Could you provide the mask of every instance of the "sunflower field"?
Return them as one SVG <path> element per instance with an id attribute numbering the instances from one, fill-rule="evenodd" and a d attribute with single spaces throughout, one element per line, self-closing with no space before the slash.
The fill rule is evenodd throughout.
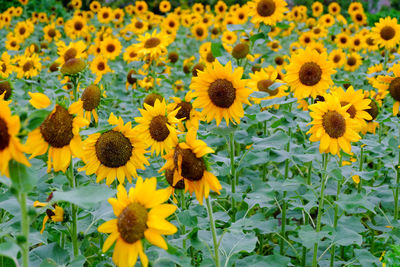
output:
<path id="1" fill-rule="evenodd" d="M 294 5 L 284 0 L 253 0 L 242 4 L 220 1 L 209 4 L 170 1 L 134 1 L 124 4 L 90 1 L 19 0 L 0 2 L 0 267 L 159 266 L 400 266 L 400 211 L 399 205 L 400 169 L 400 23 L 396 18 L 400 12 L 369 14 L 367 2 L 314 2 L 309 5 Z"/>

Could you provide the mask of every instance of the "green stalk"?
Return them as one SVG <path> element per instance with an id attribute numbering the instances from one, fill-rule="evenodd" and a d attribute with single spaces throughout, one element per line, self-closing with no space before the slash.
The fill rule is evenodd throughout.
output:
<path id="1" fill-rule="evenodd" d="M 74 257 L 77 257 L 79 254 L 78 242 L 77 237 L 77 207 L 75 204 L 71 204 L 72 214 L 72 229 L 71 236 L 73 247 L 73 251 Z M 71 160 L 70 165 L 67 171 L 67 177 L 69 180 L 71 189 L 76 187 L 76 183 L 73 171 L 73 166 L 72 157 Z"/>
<path id="2" fill-rule="evenodd" d="M 210 222 L 211 229 L 212 233 L 214 248 L 215 257 L 214 255 L 215 266 L 217 267 L 220 267 L 219 253 L 218 240 L 217 240 L 215 224 L 213 217 L 213 213 L 212 208 L 210 202 L 210 197 L 206 198 L 207 209 Z"/>
<path id="3" fill-rule="evenodd" d="M 361 172 L 363 168 L 363 160 L 364 162 L 363 153 L 363 146 L 362 144 L 360 154 L 360 158 L 359 171 Z M 360 181 L 358 185 L 358 193 L 362 192 L 361 191 L 362 183 L 362 179 L 360 179 Z"/>
<path id="4" fill-rule="evenodd" d="M 302 249 L 302 255 L 301 266 L 304 267 L 306 266 L 307 259 L 306 258 L 307 253 L 307 249 L 304 245 Z M 311 185 L 312 166 L 312 161 L 310 161 L 309 168 L 308 167 L 307 181 L 307 185 Z M 309 216 L 305 216 L 304 226 L 309 224 Z"/>
<path id="5" fill-rule="evenodd" d="M 400 173 L 400 168 L 399 170 L 400 164 L 400 149 L 399 151 L 398 160 L 398 164 L 396 170 L 397 171 L 396 182 L 395 186 L 396 186 L 395 190 L 394 201 L 394 219 L 397 220 L 398 218 L 398 209 L 399 195 L 399 191 Z M 399 143 L 400 141 L 400 126 L 399 128 Z"/>
<path id="6" fill-rule="evenodd" d="M 339 196 L 340 194 L 343 181 L 343 176 L 342 178 L 339 182 L 338 180 L 337 191 L 335 200 L 336 202 L 339 200 Z M 335 244 L 333 244 L 331 250 L 331 256 L 330 263 L 330 267 L 333 267 L 334 265 L 335 252 L 336 248 L 335 249 Z M 332 227 L 336 228 L 337 227 L 338 217 L 338 213 L 339 209 L 337 204 L 335 204 L 334 221 L 334 226 Z M 339 163 L 339 167 L 343 166 L 342 165 L 342 156 L 340 155 Z M 362 150 L 361 151 L 362 153 Z"/>
<path id="7" fill-rule="evenodd" d="M 236 171 L 234 158 L 235 156 L 235 151 L 234 132 L 230 133 L 230 156 L 231 174 L 231 190 L 232 194 L 234 194 L 236 191 Z M 233 195 L 231 197 L 232 201 L 232 209 L 234 216 L 233 214 L 233 219 L 235 222 L 235 200 Z"/>
<path id="8" fill-rule="evenodd" d="M 319 198 L 319 202 L 317 219 L 316 232 L 319 233 L 321 229 L 321 223 L 322 213 L 324 202 L 324 195 L 325 185 L 328 177 L 326 171 L 327 166 L 328 162 L 328 154 L 324 154 L 322 155 L 323 161 L 323 170 L 322 177 L 320 194 Z M 313 267 L 317 267 L 317 256 L 319 241 L 317 241 L 314 245 L 313 258 L 312 265 Z"/>
<path id="9" fill-rule="evenodd" d="M 283 194 L 283 199 L 282 210 L 281 235 L 282 237 L 280 241 L 280 254 L 283 255 L 284 255 L 284 247 L 285 243 L 284 239 L 286 236 L 286 219 L 287 207 L 287 203 L 285 199 L 287 195 L 287 191 L 284 191 Z M 285 171 L 284 176 L 285 182 L 288 178 L 289 170 L 289 159 L 286 159 L 285 164 Z M 288 152 L 290 152 L 290 145 L 291 139 L 290 141 L 291 133 L 291 128 L 289 128 L 288 133 L 289 137 L 289 141 L 287 145 L 286 150 Z"/>
<path id="10" fill-rule="evenodd" d="M 26 202 L 27 194 L 25 193 L 21 193 L 20 196 L 21 219 L 21 232 L 25 239 L 23 244 L 21 245 L 22 251 L 22 266 L 24 267 L 28 267 L 29 265 L 29 218 L 27 213 Z"/>

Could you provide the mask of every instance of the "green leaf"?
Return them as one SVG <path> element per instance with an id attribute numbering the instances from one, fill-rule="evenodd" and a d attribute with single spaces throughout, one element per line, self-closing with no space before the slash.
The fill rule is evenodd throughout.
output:
<path id="1" fill-rule="evenodd" d="M 12 183 L 12 187 L 16 189 L 20 192 L 24 192 L 26 193 L 31 191 L 35 185 L 38 178 L 37 176 L 32 175 L 32 169 L 29 169 L 24 165 L 16 161 L 12 160 L 11 160 L 9 164 L 10 180 L 11 178 Z"/>
<path id="2" fill-rule="evenodd" d="M 211 43 L 211 50 L 212 54 L 215 58 L 218 57 L 222 56 L 222 52 L 224 49 L 221 43 Z"/>
<path id="3" fill-rule="evenodd" d="M 223 251 L 223 255 L 226 255 L 225 266 L 230 266 L 229 261 L 232 256 L 239 252 L 252 252 L 255 248 L 258 240 L 254 232 L 252 232 L 245 234 L 242 232 L 227 232 L 222 238 L 220 249 Z"/>
<path id="4" fill-rule="evenodd" d="M 256 266 L 280 267 L 287 267 L 290 262 L 290 258 L 279 255 L 272 255 L 266 256 L 256 255 L 252 255 L 247 257 L 240 259 L 236 261 L 236 266 L 247 266 L 251 267 Z"/>
<path id="5" fill-rule="evenodd" d="M 86 186 L 82 187 L 76 188 L 66 192 L 54 192 L 52 201 L 64 201 L 72 203 L 85 209 L 90 209 L 96 206 L 101 202 L 106 200 L 111 197 L 116 193 L 111 189 L 105 185 L 100 185 L 95 184 Z"/>
<path id="6" fill-rule="evenodd" d="M 348 246 L 356 244 L 360 246 L 361 246 L 362 242 L 362 236 L 356 232 L 351 229 L 348 228 L 343 225 L 338 225 L 336 231 L 333 232 L 334 239 L 333 241 L 337 244 L 343 246 Z"/>
<path id="7" fill-rule="evenodd" d="M 276 104 L 280 104 L 280 105 L 292 103 L 297 101 L 297 99 L 295 98 L 290 98 L 286 100 L 286 97 L 277 97 L 275 98 L 274 98 L 266 100 L 262 100 L 261 103 L 264 106 L 270 106 Z"/>
<path id="8" fill-rule="evenodd" d="M 0 244 L 0 262 L 2 262 L 6 265 L 3 266 L 10 266 L 10 267 L 14 266 L 18 266 L 17 255 L 20 249 L 20 247 L 16 244 L 12 242 L 5 242 Z M 2 256 L 10 259 L 13 261 L 14 265 L 8 265 L 5 263 L 9 260 L 4 260 L 3 261 Z"/>

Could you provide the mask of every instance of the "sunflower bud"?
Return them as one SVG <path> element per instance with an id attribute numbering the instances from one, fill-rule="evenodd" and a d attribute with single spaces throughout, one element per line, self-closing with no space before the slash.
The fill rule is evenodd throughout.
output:
<path id="1" fill-rule="evenodd" d="M 242 43 L 240 43 L 233 48 L 232 52 L 232 56 L 237 59 L 241 59 L 246 57 L 249 52 L 249 48 L 248 44 Z"/>

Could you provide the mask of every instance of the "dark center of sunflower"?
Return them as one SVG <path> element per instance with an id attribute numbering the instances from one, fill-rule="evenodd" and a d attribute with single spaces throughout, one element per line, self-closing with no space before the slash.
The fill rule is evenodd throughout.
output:
<path id="1" fill-rule="evenodd" d="M 390 94 L 396 101 L 400 101 L 400 77 L 396 77 L 396 78 L 392 80 L 389 86 L 389 90 Z"/>
<path id="2" fill-rule="evenodd" d="M 271 47 L 274 49 L 277 49 L 279 46 L 280 45 L 276 42 L 274 42 Z"/>
<path id="3" fill-rule="evenodd" d="M 304 63 L 300 69 L 299 74 L 299 78 L 301 82 L 305 85 L 310 86 L 316 85 L 321 79 L 322 73 L 320 66 L 313 62 L 306 62 L 308 63 Z"/>
<path id="4" fill-rule="evenodd" d="M 75 58 L 77 55 L 77 50 L 74 48 L 69 48 L 64 54 L 64 60 L 65 62 L 72 58 Z"/>
<path id="5" fill-rule="evenodd" d="M 59 63 L 55 62 L 53 62 L 49 68 L 50 72 L 53 72 L 58 71 Z"/>
<path id="6" fill-rule="evenodd" d="M 109 17 L 109 13 L 108 12 L 104 12 L 103 15 L 102 15 L 104 19 L 107 19 Z"/>
<path id="7" fill-rule="evenodd" d="M 341 59 L 341 56 L 339 55 L 335 55 L 333 59 L 334 63 L 338 63 Z"/>
<path id="8" fill-rule="evenodd" d="M 93 110 L 98 107 L 99 103 L 100 103 L 101 95 L 100 88 L 97 86 L 93 84 L 87 87 L 82 94 L 81 99 L 83 102 L 83 107 L 86 111 L 90 111 Z"/>
<path id="9" fill-rule="evenodd" d="M 231 82 L 225 79 L 218 79 L 216 80 L 210 84 L 208 91 L 208 95 L 213 104 L 221 108 L 228 108 L 233 104 L 236 97 L 236 91 Z"/>
<path id="10" fill-rule="evenodd" d="M 253 73 L 254 73 L 261 70 L 261 66 L 257 64 L 258 65 L 253 65 L 251 69 Z"/>
<path id="11" fill-rule="evenodd" d="M 143 28 L 144 24 L 140 21 L 138 21 L 135 23 L 135 27 L 138 29 L 139 29 Z"/>
<path id="12" fill-rule="evenodd" d="M 362 42 L 358 39 L 355 39 L 354 41 L 354 45 L 359 46 L 361 43 Z"/>
<path id="13" fill-rule="evenodd" d="M 396 33 L 394 28 L 390 26 L 386 26 L 381 29 L 380 34 L 381 38 L 387 41 L 392 39 L 395 35 L 395 33 Z"/>
<path id="14" fill-rule="evenodd" d="M 334 12 L 336 12 L 337 9 L 335 8 L 337 7 L 333 7 L 332 10 Z"/>
<path id="15" fill-rule="evenodd" d="M 318 34 L 322 31 L 321 30 L 320 28 L 316 28 L 313 30 L 314 34 Z"/>
<path id="16" fill-rule="evenodd" d="M 23 71 L 26 72 L 33 68 L 33 62 L 30 60 L 26 62 L 23 66 Z"/>
<path id="17" fill-rule="evenodd" d="M 219 32 L 220 31 L 216 28 L 213 28 L 211 31 L 211 32 L 213 35 L 217 35 Z"/>
<path id="18" fill-rule="evenodd" d="M 249 52 L 249 46 L 245 43 L 239 43 L 233 48 L 232 52 L 232 56 L 237 59 L 240 59 L 246 57 Z"/>
<path id="19" fill-rule="evenodd" d="M 169 27 L 174 28 L 175 26 L 175 22 L 171 21 L 169 23 Z"/>
<path id="20" fill-rule="evenodd" d="M 121 16 L 121 14 L 117 13 L 115 16 L 116 19 L 118 20 Z"/>
<path id="21" fill-rule="evenodd" d="M 157 99 L 161 102 L 163 100 L 163 96 L 159 94 L 155 93 L 151 93 L 149 94 L 145 97 L 144 102 L 145 103 L 151 106 L 154 106 L 155 102 Z"/>
<path id="22" fill-rule="evenodd" d="M 136 8 L 140 11 L 143 9 L 143 6 L 140 5 Z"/>
<path id="23" fill-rule="evenodd" d="M 268 93 L 270 96 L 274 96 L 278 93 L 278 89 L 273 90 L 269 89 L 269 88 L 274 82 L 268 79 L 264 80 L 262 80 L 258 81 L 257 86 L 258 90 Z"/>
<path id="24" fill-rule="evenodd" d="M 215 61 L 215 57 L 213 55 L 211 51 L 209 53 L 208 51 L 206 58 L 207 62 L 211 63 Z"/>
<path id="25" fill-rule="evenodd" d="M 340 42 L 343 44 L 347 43 L 347 38 L 343 37 L 341 39 L 340 37 Z"/>
<path id="26" fill-rule="evenodd" d="M 274 60 L 277 65 L 282 65 L 284 62 L 283 58 L 279 56 L 276 56 Z"/>
<path id="27" fill-rule="evenodd" d="M 305 37 L 304 42 L 306 43 L 310 43 L 311 41 L 312 40 L 308 37 Z"/>
<path id="28" fill-rule="evenodd" d="M 65 147 L 63 146 L 69 145 L 73 137 L 73 131 L 72 133 L 73 125 L 73 117 L 69 114 L 68 110 L 58 104 L 55 109 L 45 120 L 40 127 L 40 131 L 45 141 L 53 147 L 58 148 Z"/>
<path id="29" fill-rule="evenodd" d="M 55 29 L 50 29 L 48 32 L 48 36 L 52 38 L 56 36 L 56 32 Z"/>
<path id="30" fill-rule="evenodd" d="M 350 118 L 354 118 L 356 114 L 356 107 L 355 109 L 354 105 L 351 105 L 347 110 L 347 112 L 350 116 Z M 342 101 L 340 103 L 342 107 L 348 105 L 349 103 L 350 102 Z"/>
<path id="31" fill-rule="evenodd" d="M 275 11 L 276 7 L 275 2 L 272 0 L 262 0 L 258 3 L 257 8 L 257 12 L 260 16 L 265 17 L 271 16 Z"/>
<path id="32" fill-rule="evenodd" d="M 75 30 L 79 31 L 82 30 L 83 26 L 82 22 L 78 21 L 76 22 L 75 22 L 74 26 Z"/>
<path id="33" fill-rule="evenodd" d="M 168 57 L 172 64 L 173 63 L 174 63 L 178 61 L 179 57 L 178 53 L 176 52 L 171 52 Z"/>
<path id="34" fill-rule="evenodd" d="M 353 57 L 349 57 L 347 60 L 347 64 L 350 66 L 354 66 L 356 63 L 356 59 Z"/>
<path id="35" fill-rule="evenodd" d="M 99 71 L 103 71 L 105 69 L 105 65 L 104 62 L 99 62 L 97 66 L 97 68 Z"/>
<path id="36" fill-rule="evenodd" d="M 17 45 L 16 41 L 13 41 L 9 44 L 13 47 L 15 47 Z"/>
<path id="37" fill-rule="evenodd" d="M 169 185 L 176 189 L 184 189 L 185 187 L 184 180 L 182 179 L 177 182 L 175 186 L 173 186 L 173 183 L 174 169 L 170 170 L 166 170 L 165 172 L 165 176 L 167 181 Z"/>
<path id="38" fill-rule="evenodd" d="M 148 48 L 153 48 L 157 46 L 161 43 L 161 40 L 159 38 L 155 37 L 152 37 L 147 40 L 146 41 L 144 45 L 144 47 L 150 49 Z"/>
<path id="39" fill-rule="evenodd" d="M 191 149 L 181 149 L 179 146 L 175 149 L 174 158 L 175 165 L 178 165 L 178 160 L 181 156 L 182 160 L 181 166 L 181 173 L 182 177 L 192 181 L 198 181 L 202 179 L 205 169 L 206 171 L 206 166 L 204 162 L 203 158 L 197 158 L 195 154 L 193 153 Z"/>
<path id="40" fill-rule="evenodd" d="M 176 118 L 178 119 L 182 119 L 186 120 L 190 118 L 190 113 L 192 109 L 192 107 L 191 103 L 183 101 L 179 103 L 176 108 L 180 108 L 177 114 L 176 113 Z"/>
<path id="41" fill-rule="evenodd" d="M 357 14 L 355 17 L 357 21 L 362 21 L 363 17 L 361 14 Z"/>
<path id="42" fill-rule="evenodd" d="M 239 13 L 238 18 L 239 16 L 240 21 L 241 20 L 245 18 L 245 15 L 243 13 Z"/>
<path id="43" fill-rule="evenodd" d="M 0 95 L 2 95 L 5 91 L 4 99 L 7 100 L 10 98 L 12 92 L 12 88 L 10 82 L 6 80 L 2 81 L 0 79 Z"/>
<path id="44" fill-rule="evenodd" d="M 27 30 L 23 27 L 22 27 L 18 29 L 20 30 L 19 31 L 20 35 L 24 35 L 24 34 L 26 31 Z"/>
<path id="45" fill-rule="evenodd" d="M 146 221 L 147 223 L 148 213 L 145 207 L 138 203 L 131 203 L 122 211 L 118 217 L 118 223 L 117 221 L 118 231 L 122 239 L 127 243 L 132 244 L 144 238 L 144 233 L 147 228 Z"/>
<path id="46" fill-rule="evenodd" d="M 129 84 L 135 84 L 137 82 L 137 78 L 136 78 L 131 75 L 136 74 L 136 71 L 134 70 L 130 70 L 127 76 L 127 80 Z"/>
<path id="47" fill-rule="evenodd" d="M 132 154 L 132 145 L 129 139 L 120 132 L 112 130 L 103 133 L 96 142 L 95 147 L 97 157 L 102 164 L 107 167 L 112 168 L 117 168 L 125 165 L 129 160 Z"/>
<path id="48" fill-rule="evenodd" d="M 328 111 L 323 115 L 322 122 L 323 127 L 327 134 L 332 138 L 338 138 L 344 135 L 344 134 L 346 130 L 346 124 L 345 119 L 342 115 L 335 111 Z"/>
<path id="49" fill-rule="evenodd" d="M 369 105 L 369 109 L 365 110 L 371 115 L 372 119 L 370 120 L 366 120 L 369 122 L 377 118 L 378 114 L 379 114 L 379 110 L 378 106 L 375 101 L 371 99 L 371 101 Z"/>
<path id="50" fill-rule="evenodd" d="M 149 130 L 151 137 L 155 140 L 159 142 L 163 141 L 169 136 L 170 132 L 167 126 L 168 121 L 166 117 L 161 115 L 158 115 L 152 119 L 150 123 Z"/>
<path id="51" fill-rule="evenodd" d="M 314 103 L 320 102 L 324 102 L 325 100 L 325 98 L 323 96 L 319 95 L 318 94 L 314 100 Z"/>
<path id="52" fill-rule="evenodd" d="M 108 44 L 106 48 L 109 53 L 111 53 L 115 51 L 115 45 L 113 44 Z"/>
<path id="53" fill-rule="evenodd" d="M 192 70 L 192 75 L 193 77 L 197 77 L 198 75 L 198 70 L 203 71 L 204 71 L 204 65 L 200 63 L 199 63 L 195 65 Z"/>
<path id="54" fill-rule="evenodd" d="M 203 37 L 204 31 L 202 28 L 197 28 L 195 32 L 196 32 L 196 35 L 201 37 L 202 35 Z"/>
<path id="55" fill-rule="evenodd" d="M 10 136 L 8 132 L 8 127 L 5 121 L 1 118 L 0 119 L 0 151 L 1 151 L 8 147 L 10 139 Z"/>

